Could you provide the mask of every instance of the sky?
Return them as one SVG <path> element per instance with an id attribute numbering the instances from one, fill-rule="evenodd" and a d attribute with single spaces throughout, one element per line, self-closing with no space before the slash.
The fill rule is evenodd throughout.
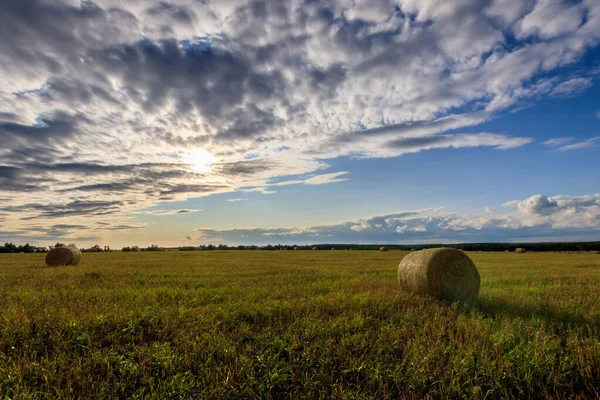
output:
<path id="1" fill-rule="evenodd" d="M 600 241 L 600 2 L 596 0 L 400 0 L 128 0 L 2 0 L 0 10 L 0 241 L 46 245 L 61 241 L 85 247 L 97 244 L 114 246 L 174 246 L 208 244 L 419 243 L 567 241 Z"/>

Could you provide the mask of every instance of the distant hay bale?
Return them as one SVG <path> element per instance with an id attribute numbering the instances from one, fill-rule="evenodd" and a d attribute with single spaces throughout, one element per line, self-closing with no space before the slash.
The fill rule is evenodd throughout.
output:
<path id="1" fill-rule="evenodd" d="M 526 249 L 524 248 L 516 248 L 515 251 L 515 253 L 526 253 Z"/>
<path id="2" fill-rule="evenodd" d="M 312 250 L 314 251 L 319 249 L 317 247 L 313 247 Z"/>
<path id="3" fill-rule="evenodd" d="M 387 247 L 383 246 L 381 247 L 380 247 L 379 251 L 384 252 L 390 251 L 389 250 Z"/>
<path id="4" fill-rule="evenodd" d="M 506 253 L 511 252 L 509 250 L 505 250 Z"/>
<path id="5" fill-rule="evenodd" d="M 331 250 L 335 250 L 335 248 L 331 248 Z"/>
<path id="6" fill-rule="evenodd" d="M 294 250 L 300 250 L 300 248 L 299 247 L 295 247 Z"/>
<path id="7" fill-rule="evenodd" d="M 458 250 L 450 248 L 435 248 L 413 252 L 404 257 L 398 266 L 397 275 L 398 281 L 402 289 L 420 294 L 433 296 L 437 298 L 452 300 L 462 300 L 467 301 L 475 299 L 478 294 L 480 285 L 480 276 L 476 267 L 466 254 Z"/>
<path id="8" fill-rule="evenodd" d="M 46 257 L 46 265 L 51 267 L 55 267 L 65 265 L 77 265 L 81 258 L 81 254 L 80 250 L 75 247 L 69 246 L 65 247 L 58 247 L 53 249 L 49 251 Z"/>

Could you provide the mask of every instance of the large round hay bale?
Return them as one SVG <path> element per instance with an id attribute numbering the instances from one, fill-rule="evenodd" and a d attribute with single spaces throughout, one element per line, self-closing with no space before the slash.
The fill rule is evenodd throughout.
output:
<path id="1" fill-rule="evenodd" d="M 313 247 L 312 250 L 315 251 L 319 249 L 317 247 Z"/>
<path id="2" fill-rule="evenodd" d="M 387 247 L 383 246 L 381 247 L 380 247 L 379 251 L 384 252 L 390 251 L 389 250 Z"/>
<path id="3" fill-rule="evenodd" d="M 524 248 L 516 248 L 515 251 L 515 253 L 526 253 L 526 249 Z"/>
<path id="4" fill-rule="evenodd" d="M 398 267 L 397 276 L 400 287 L 405 290 L 421 294 L 449 300 L 462 300 L 467 301 L 472 300 L 478 295 L 480 284 L 480 275 L 475 265 L 466 254 L 458 250 L 450 248 L 433 248 L 410 253 L 403 258 Z"/>
<path id="5" fill-rule="evenodd" d="M 69 246 L 64 247 L 58 247 L 53 249 L 49 251 L 46 257 L 46 265 L 52 267 L 60 266 L 65 265 L 77 265 L 81 258 L 81 253 L 79 249 Z"/>

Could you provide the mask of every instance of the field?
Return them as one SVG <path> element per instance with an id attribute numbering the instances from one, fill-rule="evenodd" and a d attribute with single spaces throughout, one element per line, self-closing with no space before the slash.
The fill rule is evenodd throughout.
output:
<path id="1" fill-rule="evenodd" d="M 471 304 L 445 303 L 400 292 L 396 280 L 396 267 L 406 251 L 211 251 L 201 252 L 119 253 L 84 254 L 78 267 L 46 268 L 41 254 L 0 255 L 0 391 L 4 397 L 57 399 L 80 398 L 291 398 L 587 398 L 600 398 L 600 255 L 544 253 L 468 253 L 478 267 L 483 281 L 478 301 Z"/>

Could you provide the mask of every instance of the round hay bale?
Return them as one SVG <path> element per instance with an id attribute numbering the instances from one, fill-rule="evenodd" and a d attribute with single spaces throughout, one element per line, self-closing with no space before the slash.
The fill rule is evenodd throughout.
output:
<path id="1" fill-rule="evenodd" d="M 317 247 L 313 247 L 312 250 L 314 251 L 319 249 Z"/>
<path id="2" fill-rule="evenodd" d="M 300 248 L 299 247 L 295 247 L 294 250 L 300 250 Z"/>
<path id="3" fill-rule="evenodd" d="M 515 251 L 515 253 L 526 253 L 526 249 L 524 248 L 516 248 Z"/>
<path id="4" fill-rule="evenodd" d="M 52 267 L 67 265 L 77 265 L 81 258 L 81 254 L 80 250 L 74 247 L 68 246 L 66 247 L 58 247 L 53 249 L 49 251 L 46 257 L 46 265 Z"/>
<path id="5" fill-rule="evenodd" d="M 386 252 L 390 250 L 386 247 L 382 246 L 383 247 L 380 247 L 379 251 L 384 252 Z"/>
<path id="6" fill-rule="evenodd" d="M 402 289 L 424 295 L 430 295 L 440 299 L 468 301 L 475 299 L 478 294 L 480 286 L 480 275 L 475 265 L 467 255 L 459 250 L 448 248 L 435 248 L 413 252 L 404 257 L 398 266 L 397 275 L 398 281 Z"/>

